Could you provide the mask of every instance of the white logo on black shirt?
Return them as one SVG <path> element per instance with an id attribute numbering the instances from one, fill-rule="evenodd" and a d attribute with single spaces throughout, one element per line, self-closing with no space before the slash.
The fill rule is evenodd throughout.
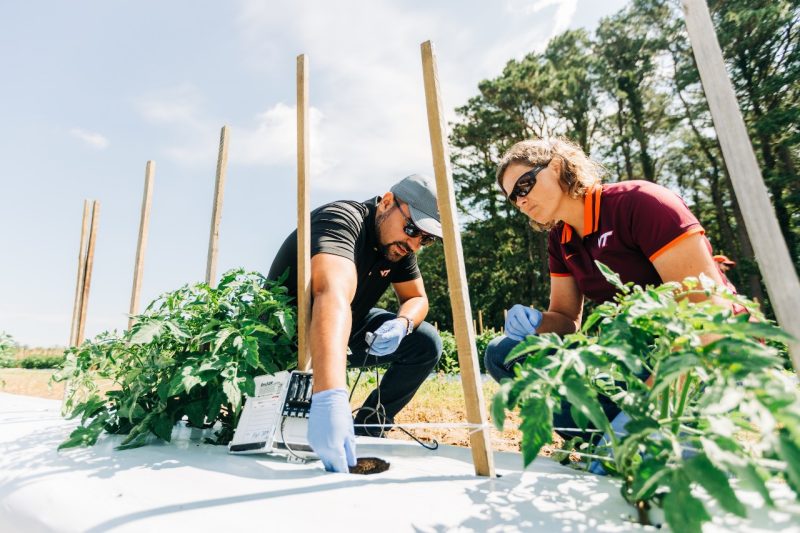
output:
<path id="1" fill-rule="evenodd" d="M 392 269 L 388 269 L 384 270 L 380 270 L 380 273 L 382 277 L 387 277 L 389 274 L 391 270 Z"/>

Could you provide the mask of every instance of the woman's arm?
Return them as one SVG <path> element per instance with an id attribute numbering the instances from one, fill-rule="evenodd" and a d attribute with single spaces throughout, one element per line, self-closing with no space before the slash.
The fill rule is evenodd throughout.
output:
<path id="1" fill-rule="evenodd" d="M 553 332 L 562 335 L 575 332 L 579 329 L 581 324 L 584 298 L 572 276 L 553 276 L 551 282 L 550 305 L 548 311 L 542 313 L 542 323 L 537 329 L 537 333 Z"/>
<path id="2" fill-rule="evenodd" d="M 719 284 L 725 284 L 718 268 L 713 260 L 706 237 L 701 233 L 696 233 L 681 240 L 662 253 L 652 262 L 663 282 L 677 281 L 681 282 L 688 277 L 699 277 L 701 272 Z M 701 294 L 689 295 L 690 301 L 699 301 L 707 299 Z"/>

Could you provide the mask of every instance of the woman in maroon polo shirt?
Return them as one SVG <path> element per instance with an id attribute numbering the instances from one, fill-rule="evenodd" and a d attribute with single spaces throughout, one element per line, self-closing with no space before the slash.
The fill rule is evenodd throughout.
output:
<path id="1" fill-rule="evenodd" d="M 623 282 L 633 282 L 642 286 L 682 280 L 703 273 L 718 283 L 725 281 L 712 257 L 711 247 L 702 227 L 680 197 L 664 187 L 645 181 L 631 181 L 601 185 L 602 167 L 590 159 L 579 147 L 564 139 L 521 141 L 507 151 L 497 167 L 497 183 L 510 202 L 528 216 L 533 229 L 549 232 L 549 263 L 551 278 L 550 304 L 547 310 L 534 309 L 524 302 L 514 305 L 508 312 L 504 335 L 491 341 L 485 353 L 486 368 L 496 380 L 512 376 L 514 362 L 506 363 L 505 359 L 512 348 L 528 335 L 547 332 L 566 334 L 576 332 L 581 325 L 584 297 L 600 303 L 612 299 L 616 291 L 605 279 L 593 261 L 598 260 L 619 274 Z M 554 421 L 555 427 L 575 427 L 568 410 L 563 408 Z M 610 421 L 620 412 L 610 400 L 600 397 Z M 614 429 L 621 429 L 625 421 L 614 420 Z M 581 433 L 561 432 L 563 436 L 570 437 Z"/>

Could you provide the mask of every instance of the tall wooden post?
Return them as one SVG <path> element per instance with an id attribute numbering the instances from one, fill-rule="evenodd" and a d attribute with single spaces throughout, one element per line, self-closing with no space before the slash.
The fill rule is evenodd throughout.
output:
<path id="1" fill-rule="evenodd" d="M 75 347 L 83 343 L 85 328 L 93 265 L 94 253 L 99 219 L 100 205 L 98 200 L 92 202 L 91 209 L 89 234 L 85 257 L 80 303 L 77 328 L 75 340 Z"/>
<path id="2" fill-rule="evenodd" d="M 441 218 L 446 266 L 453 316 L 454 331 L 457 345 L 462 385 L 464 391 L 468 423 L 483 425 L 481 429 L 470 434 L 470 442 L 476 475 L 494 476 L 494 468 L 487 414 L 479 373 L 479 367 L 475 345 L 475 334 L 471 319 L 472 315 L 465 271 L 449 157 L 446 131 L 440 94 L 436 61 L 431 41 L 425 41 L 421 46 L 423 72 L 428 120 L 437 190 L 438 204 Z"/>
<path id="3" fill-rule="evenodd" d="M 206 279 L 206 283 L 212 287 L 216 286 L 216 278 L 219 232 L 223 201 L 226 173 L 228 153 L 228 143 L 229 135 L 228 126 L 224 126 L 221 130 L 216 174 L 214 200 L 212 208 L 212 213 L 207 262 Z"/>
<path id="4" fill-rule="evenodd" d="M 77 346 L 76 339 L 78 334 L 80 314 L 84 283 L 86 260 L 86 246 L 87 242 L 90 216 L 90 200 L 84 200 L 80 241 L 79 246 L 78 261 L 72 320 L 70 330 L 70 334 L 69 347 Z"/>
<path id="5" fill-rule="evenodd" d="M 737 200 L 740 205 L 746 227 L 779 324 L 796 339 L 788 346 L 795 370 L 800 376 L 800 287 L 800 282 L 795 271 L 772 206 L 738 104 L 725 64 L 708 8 L 705 0 L 682 0 L 687 28 L 704 90 Z"/>
<path id="6" fill-rule="evenodd" d="M 155 165 L 155 161 L 148 161 L 146 164 L 144 188 L 141 211 L 138 240 L 135 260 L 129 316 L 128 326 L 129 330 L 133 324 L 133 316 L 139 314 L 139 306 L 144 260 L 144 256 L 147 242 L 150 211 L 152 200 L 153 181 L 154 177 Z"/>
<path id="7" fill-rule="evenodd" d="M 297 57 L 297 220 L 297 293 L 298 361 L 298 370 L 309 370 L 311 363 L 308 342 L 308 336 L 311 319 L 311 285 L 310 240 L 309 180 L 310 174 L 308 103 L 308 63 L 306 55 L 302 54 Z"/>
<path id="8" fill-rule="evenodd" d="M 84 200 L 81 235 L 79 249 L 76 288 L 73 309 L 73 314 L 70 333 L 70 347 L 77 347 L 83 342 L 88 304 L 89 293 L 93 263 L 93 259 L 99 219 L 99 201 Z M 72 392 L 72 381 L 66 380 L 63 394 L 61 409 L 62 415 L 66 415 L 70 406 L 67 401 Z"/>

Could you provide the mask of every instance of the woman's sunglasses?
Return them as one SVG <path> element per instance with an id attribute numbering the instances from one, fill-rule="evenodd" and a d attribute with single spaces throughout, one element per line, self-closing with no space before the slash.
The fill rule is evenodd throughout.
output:
<path id="1" fill-rule="evenodd" d="M 512 205 L 515 205 L 518 198 L 527 196 L 535 185 L 536 183 L 536 175 L 549 165 L 538 165 L 529 171 L 521 175 L 516 181 L 510 193 L 507 198 Z"/>
<path id="2" fill-rule="evenodd" d="M 437 241 L 438 237 L 427 233 L 422 230 L 414 224 L 413 220 L 408 217 L 404 214 L 400 205 L 395 198 L 395 204 L 403 217 L 405 221 L 404 230 L 405 234 L 412 238 L 415 238 L 421 235 L 420 246 L 427 246 Z"/>

